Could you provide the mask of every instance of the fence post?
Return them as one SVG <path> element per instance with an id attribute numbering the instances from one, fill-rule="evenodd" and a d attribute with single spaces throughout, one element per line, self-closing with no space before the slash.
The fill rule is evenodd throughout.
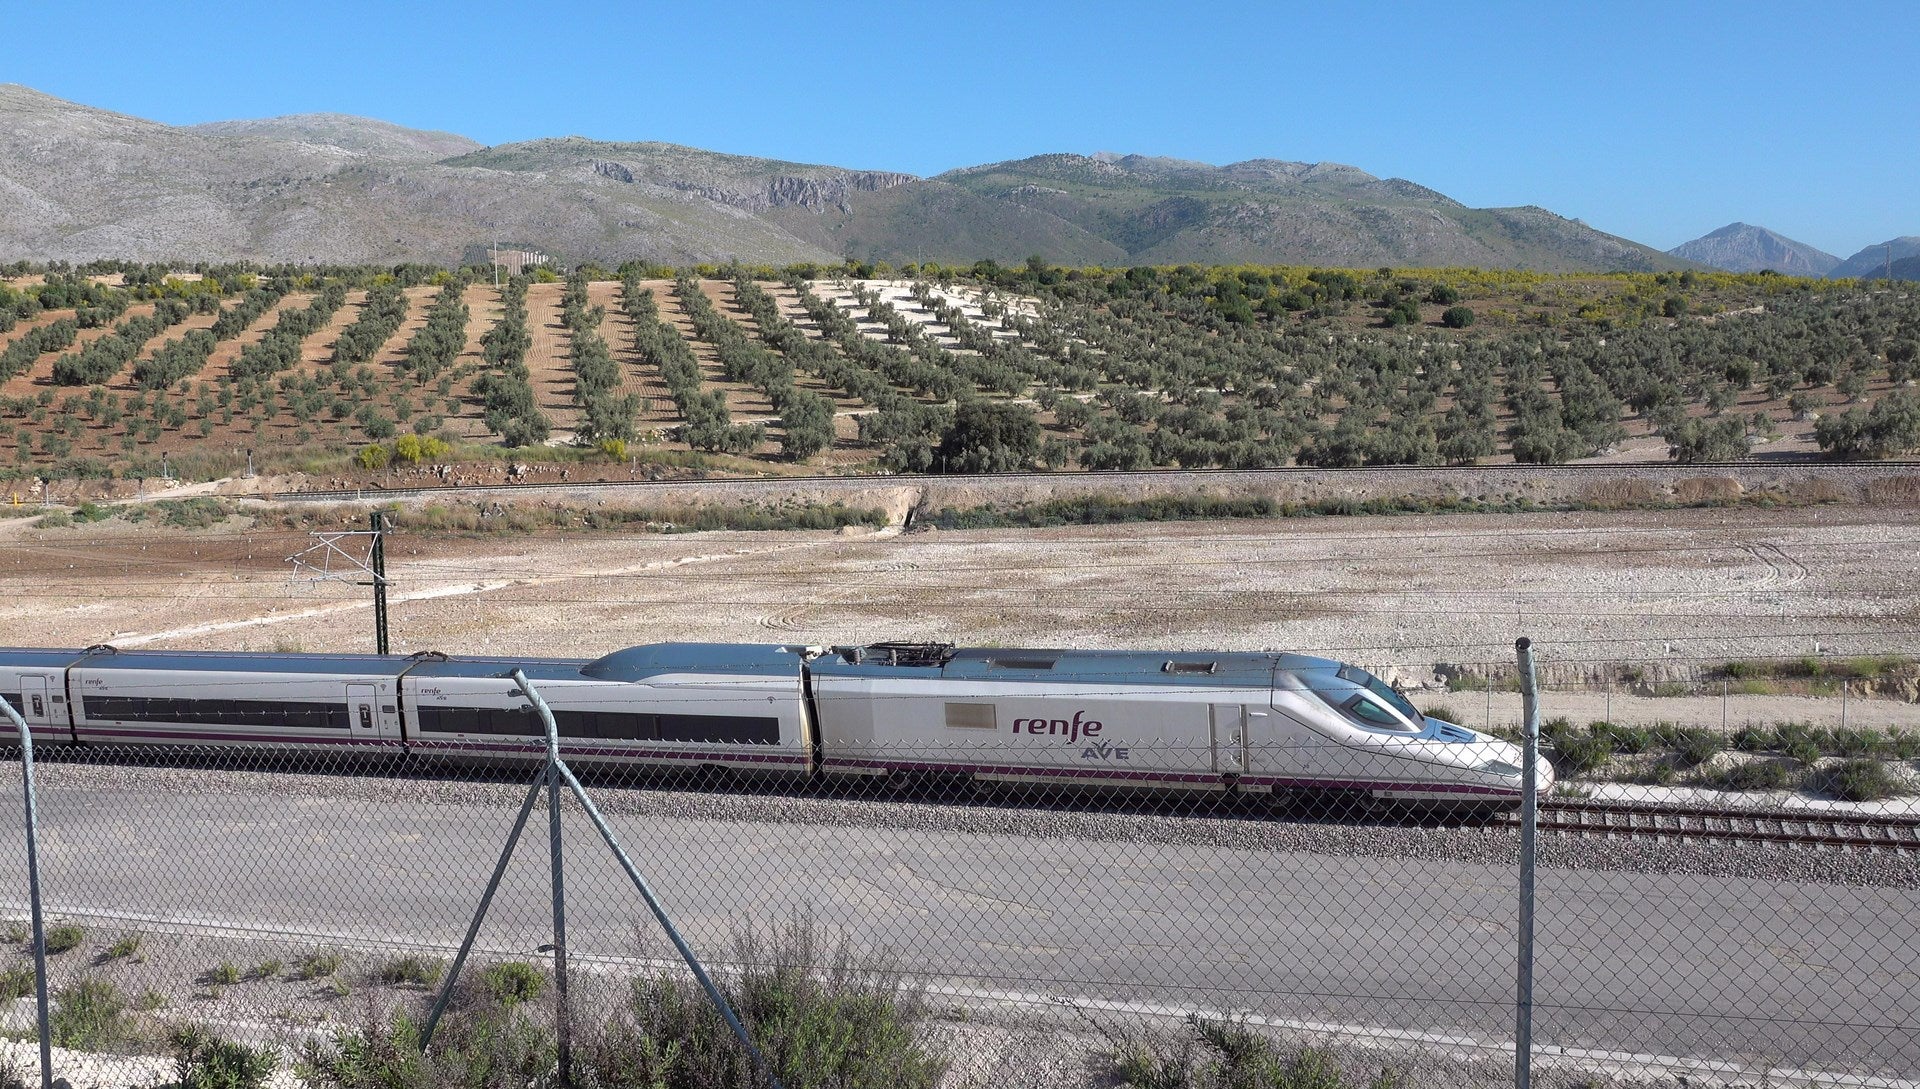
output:
<path id="1" fill-rule="evenodd" d="M 1845 730 L 1847 725 L 1848 700 L 1850 689 L 1850 679 L 1843 679 L 1842 686 L 1842 701 L 1841 706 L 1840 729 Z"/>
<path id="2" fill-rule="evenodd" d="M 1530 640 L 1523 636 L 1515 642 L 1523 701 L 1523 746 L 1518 938 L 1516 977 L 1515 1089 L 1530 1089 L 1532 1032 L 1535 856 L 1537 824 L 1537 771 L 1540 725 L 1537 684 Z"/>
<path id="3" fill-rule="evenodd" d="M 51 1049 L 46 948 L 37 849 L 37 813 L 31 728 L 9 701 L 0 698 L 0 706 L 19 731 L 21 740 L 31 923 L 35 964 L 37 1029 L 40 1064 L 40 1083 L 43 1089 L 52 1089 Z"/>
<path id="4" fill-rule="evenodd" d="M 550 858 L 555 996 L 557 1079 L 561 1089 L 571 1087 L 571 1062 L 570 999 L 567 966 L 567 941 L 562 828 L 558 741 L 556 728 L 547 730 L 548 764 L 545 774 L 548 790 Z M 517 669 L 514 677 L 531 696 L 531 690 Z"/>
<path id="5" fill-rule="evenodd" d="M 1493 729 L 1492 715 L 1493 693 L 1493 668 L 1492 663 L 1487 663 L 1485 669 L 1485 697 L 1486 709 L 1485 716 L 1487 732 L 1491 733 Z"/>

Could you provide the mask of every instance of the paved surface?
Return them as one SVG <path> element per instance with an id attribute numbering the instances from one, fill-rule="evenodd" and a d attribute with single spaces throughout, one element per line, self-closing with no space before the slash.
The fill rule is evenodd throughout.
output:
<path id="1" fill-rule="evenodd" d="M 974 988 L 1250 1010 L 1266 1016 L 1511 1040 L 1515 872 L 1509 867 L 1453 862 L 1006 836 L 619 816 L 614 823 L 699 948 L 721 953 L 742 924 L 776 925 L 802 913 L 868 947 L 891 947 L 907 969 Z M 1911 891 L 1612 872 L 1541 870 L 1537 1037 L 1548 1044 L 1646 1054 L 1727 1058 L 1780 1067 L 1920 1075 L 1920 895 Z M 45 885 L 55 918 L 100 914 L 211 922 L 273 933 L 456 944 L 514 815 L 500 808 L 339 798 L 219 796 L 94 789 L 53 792 L 43 802 Z M 632 955 L 643 907 L 578 812 L 568 814 L 570 927 L 576 954 Z M 548 937 L 544 814 L 538 814 L 504 884 L 487 943 L 531 951 Z M 0 829 L 0 901 L 25 902 L 17 807 L 7 805 Z"/>

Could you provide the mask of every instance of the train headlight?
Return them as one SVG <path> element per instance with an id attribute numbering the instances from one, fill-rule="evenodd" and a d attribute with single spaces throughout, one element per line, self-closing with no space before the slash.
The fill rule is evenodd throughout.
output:
<path id="1" fill-rule="evenodd" d="M 1522 768 L 1516 765 L 1504 761 L 1494 760 L 1481 765 L 1477 770 L 1509 777 L 1519 778 L 1522 774 Z"/>

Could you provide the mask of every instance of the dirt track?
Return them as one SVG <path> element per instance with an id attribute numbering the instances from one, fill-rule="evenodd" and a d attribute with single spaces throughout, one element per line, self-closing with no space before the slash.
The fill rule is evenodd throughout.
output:
<path id="1" fill-rule="evenodd" d="M 1920 535 L 1913 510 L 1826 507 L 1768 512 L 1737 510 L 1307 519 L 893 534 L 764 533 L 395 540 L 390 554 L 395 648 L 585 655 L 659 639 L 845 642 L 885 639 L 939 639 L 990 644 L 1299 649 L 1423 670 L 1438 662 L 1505 661 L 1515 635 L 1530 634 L 1553 660 L 1642 660 L 1657 670 L 1769 654 L 1920 653 L 1920 589 L 1914 579 Z M 370 616 L 364 587 L 290 581 L 286 557 L 307 544 L 304 534 L 169 531 L 110 523 L 44 532 L 19 521 L 0 524 L 0 573 L 9 591 L 1 612 L 15 643 L 73 646 L 111 640 L 130 645 L 368 650 Z"/>

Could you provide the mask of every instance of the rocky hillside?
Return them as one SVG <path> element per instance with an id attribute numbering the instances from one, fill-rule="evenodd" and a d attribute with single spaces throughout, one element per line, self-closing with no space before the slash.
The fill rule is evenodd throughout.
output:
<path id="1" fill-rule="evenodd" d="M 1473 209 L 1407 179 L 1380 179 L 1352 166 L 1257 159 L 1223 166 L 1143 156 L 1057 154 L 952 171 L 937 179 L 996 202 L 1057 217 L 1122 250 L 1130 263 L 1290 263 L 1361 267 L 1380 265 L 1525 267 L 1556 271 L 1591 269 L 1655 270 L 1679 267 L 1687 263 L 1536 207 Z"/>
<path id="2" fill-rule="evenodd" d="M 258 260 L 339 263 L 460 262 L 491 240 L 539 249 L 562 260 L 783 263 L 853 257 L 890 260 L 1017 261 L 1036 253 L 1065 264 L 1258 262 L 1348 266 L 1493 266 L 1559 271 L 1667 269 L 1687 262 L 1536 208 L 1473 209 L 1407 180 L 1378 178 L 1349 166 L 1257 160 L 1220 166 L 1141 156 L 1053 155 L 952 171 L 934 178 L 728 155 L 662 143 L 607 143 L 572 137 L 485 148 L 464 137 L 331 113 L 175 127 L 66 102 L 17 85 L 0 85 L 0 259 Z"/>
<path id="3" fill-rule="evenodd" d="M 1900 263 L 1903 259 L 1920 257 L 1920 236 L 1904 236 L 1868 246 L 1841 263 L 1831 274 L 1837 277 L 1881 277 L 1886 275 L 1889 259 L 1888 246 L 1892 247 L 1891 259 L 1894 265 L 1894 277 L 1904 279 L 1917 278 L 1911 270 L 1902 277 Z"/>
<path id="4" fill-rule="evenodd" d="M 1762 227 L 1736 222 L 1669 250 L 1673 256 L 1732 272 L 1756 272 L 1769 269 L 1782 274 L 1810 277 L 1825 277 L 1841 263 L 1840 258 Z"/>

